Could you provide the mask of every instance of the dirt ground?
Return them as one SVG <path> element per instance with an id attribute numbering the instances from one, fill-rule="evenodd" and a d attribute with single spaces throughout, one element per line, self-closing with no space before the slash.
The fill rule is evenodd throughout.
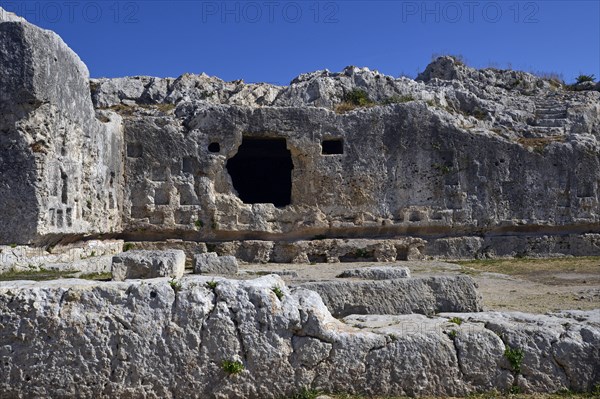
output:
<path id="1" fill-rule="evenodd" d="M 485 310 L 510 311 L 520 311 L 532 313 L 543 313 L 555 311 L 576 309 L 583 310 L 600 308 L 600 257 L 568 257 L 567 258 L 533 259 L 480 260 L 463 262 L 409 261 L 390 263 L 370 263 L 302 264 L 284 264 L 240 265 L 240 269 L 244 270 L 247 277 L 270 273 L 278 273 L 290 284 L 308 281 L 333 279 L 344 270 L 358 267 L 379 266 L 404 266 L 410 269 L 413 277 L 437 275 L 446 275 L 467 274 L 475 279 L 483 297 Z"/>

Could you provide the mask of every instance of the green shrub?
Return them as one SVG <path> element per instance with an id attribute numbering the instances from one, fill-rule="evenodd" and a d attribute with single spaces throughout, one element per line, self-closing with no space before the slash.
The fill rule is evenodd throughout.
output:
<path id="1" fill-rule="evenodd" d="M 507 345 L 505 350 L 504 355 L 510 363 L 512 368 L 515 373 L 519 374 L 521 371 L 521 367 L 524 356 L 524 352 L 518 348 L 511 348 Z"/>
<path id="2" fill-rule="evenodd" d="M 461 325 L 463 321 L 460 317 L 452 317 L 453 318 L 449 319 L 449 322 L 459 325 Z"/>
<path id="3" fill-rule="evenodd" d="M 217 287 L 218 283 L 218 282 L 213 280 L 206 283 L 206 287 L 212 290 L 213 290 Z"/>
<path id="4" fill-rule="evenodd" d="M 457 331 L 455 330 L 451 330 L 447 332 L 447 334 L 450 338 L 454 340 L 455 339 L 457 335 Z"/>
<path id="5" fill-rule="evenodd" d="M 370 257 L 371 254 L 370 253 L 367 249 L 361 248 L 354 250 L 354 256 L 357 258 L 366 258 Z"/>
<path id="6" fill-rule="evenodd" d="M 199 220 L 196 220 L 194 224 L 196 228 L 202 228 L 204 225 L 202 221 L 198 219 Z"/>
<path id="7" fill-rule="evenodd" d="M 584 74 L 580 75 L 576 78 L 576 82 L 577 84 L 585 82 L 594 82 L 595 80 L 595 76 L 594 74 L 590 75 L 582 75 Z"/>
<path id="8" fill-rule="evenodd" d="M 231 375 L 238 374 L 242 372 L 245 368 L 243 364 L 241 362 L 237 361 L 232 361 L 226 360 L 222 362 L 222 370 L 228 374 Z"/>
<path id="9" fill-rule="evenodd" d="M 133 243 L 125 243 L 123 247 L 123 251 L 126 252 L 132 249 L 133 249 Z"/>
<path id="10" fill-rule="evenodd" d="M 374 103 L 369 97 L 367 93 L 364 90 L 356 88 L 345 94 L 343 100 L 344 102 L 352 104 L 356 106 L 362 107 L 370 105 Z"/>
<path id="11" fill-rule="evenodd" d="M 280 287 L 273 287 L 272 290 L 275 294 L 280 301 L 284 296 L 284 294 Z"/>

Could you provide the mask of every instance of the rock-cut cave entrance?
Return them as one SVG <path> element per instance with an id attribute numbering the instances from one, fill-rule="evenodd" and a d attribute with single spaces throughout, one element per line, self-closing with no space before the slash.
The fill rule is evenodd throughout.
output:
<path id="1" fill-rule="evenodd" d="M 291 192 L 292 186 L 291 175 L 293 164 L 290 152 L 287 148 L 285 138 L 252 138 L 244 137 L 236 155 L 228 160 L 226 167 L 231 177 L 233 185 L 242 201 L 247 204 L 264 203 L 271 203 L 278 207 L 283 207 L 291 204 Z"/>

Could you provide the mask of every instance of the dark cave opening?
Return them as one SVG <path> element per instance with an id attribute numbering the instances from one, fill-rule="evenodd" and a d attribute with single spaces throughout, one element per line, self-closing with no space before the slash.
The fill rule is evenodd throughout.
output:
<path id="1" fill-rule="evenodd" d="M 231 177 L 233 185 L 242 201 L 247 204 L 264 203 L 271 203 L 278 207 L 283 207 L 291 204 L 291 191 L 292 187 L 291 174 L 293 164 L 290 152 L 287 148 L 285 138 L 252 138 L 244 137 L 236 155 L 228 160 L 226 167 Z"/>

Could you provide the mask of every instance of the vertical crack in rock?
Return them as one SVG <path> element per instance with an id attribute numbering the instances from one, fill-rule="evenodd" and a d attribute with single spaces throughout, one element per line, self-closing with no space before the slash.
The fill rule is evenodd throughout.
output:
<path id="1" fill-rule="evenodd" d="M 231 320 L 234 326 L 236 331 L 237 339 L 238 340 L 240 345 L 240 349 L 244 363 L 247 363 L 247 352 L 244 341 L 244 335 L 241 330 L 240 327 L 239 323 L 237 319 L 237 312 L 235 312 L 232 308 L 228 306 L 228 309 L 231 315 L 230 321 Z"/>

